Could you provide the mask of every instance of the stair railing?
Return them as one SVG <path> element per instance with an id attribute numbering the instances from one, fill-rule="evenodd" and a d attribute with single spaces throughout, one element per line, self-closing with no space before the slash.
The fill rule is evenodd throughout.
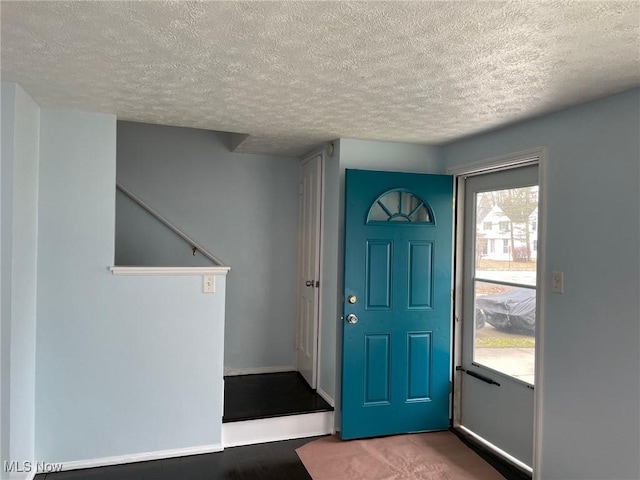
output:
<path id="1" fill-rule="evenodd" d="M 192 247 L 194 255 L 198 252 L 218 266 L 226 266 L 220 260 L 208 251 L 180 229 L 142 200 L 126 188 L 119 183 L 116 183 L 116 188 L 163 224 L 180 237 Z"/>

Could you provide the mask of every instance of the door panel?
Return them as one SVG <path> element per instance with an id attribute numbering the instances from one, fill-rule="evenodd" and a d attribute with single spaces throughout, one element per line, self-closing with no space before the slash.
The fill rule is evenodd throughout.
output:
<path id="1" fill-rule="evenodd" d="M 319 299 L 320 242 L 321 200 L 321 156 L 316 156 L 302 163 L 300 185 L 300 226 L 299 239 L 298 310 L 296 343 L 297 369 L 312 388 L 316 389 L 317 375 L 318 309 Z"/>
<path id="2" fill-rule="evenodd" d="M 391 259 L 392 243 L 389 241 L 375 241 L 367 241 L 366 278 L 367 285 L 365 293 L 367 302 L 366 305 L 369 310 L 376 309 L 391 309 Z"/>
<path id="3" fill-rule="evenodd" d="M 366 334 L 365 337 L 365 391 L 364 404 L 368 405 L 384 403 L 388 404 L 390 400 L 389 377 L 390 379 L 390 336 L 387 334 Z"/>
<path id="4" fill-rule="evenodd" d="M 430 397 L 430 365 L 433 363 L 429 360 L 425 362 L 425 359 L 431 359 L 431 332 L 426 333 L 407 333 L 407 339 L 408 343 L 407 348 L 408 379 L 409 378 L 408 386 L 407 401 L 427 401 Z"/>
<path id="5" fill-rule="evenodd" d="M 408 308 L 413 309 L 420 309 L 431 308 L 432 288 L 432 260 L 433 242 L 426 242 L 414 241 L 409 243 L 409 260 L 408 269 L 409 293 Z"/>
<path id="6" fill-rule="evenodd" d="M 345 294 L 343 332 L 342 438 L 357 438 L 411 432 L 448 429 L 449 425 L 451 301 L 452 230 L 452 176 L 346 170 L 345 237 Z"/>

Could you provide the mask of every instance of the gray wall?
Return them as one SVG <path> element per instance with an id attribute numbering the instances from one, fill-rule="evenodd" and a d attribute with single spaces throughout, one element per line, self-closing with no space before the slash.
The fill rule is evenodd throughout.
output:
<path id="1" fill-rule="evenodd" d="M 335 159 L 328 159 L 325 171 L 326 193 L 324 202 L 325 228 L 324 237 L 327 242 L 331 242 L 330 251 L 324 250 L 325 275 L 331 275 L 331 279 L 325 278 L 325 284 L 332 288 L 325 293 L 322 302 L 323 313 L 322 318 L 323 328 L 321 346 L 321 388 L 336 400 L 336 429 L 340 427 L 340 401 L 342 326 L 340 319 L 342 312 L 344 217 L 344 186 L 345 168 L 422 173 L 441 173 L 442 153 L 441 148 L 423 145 L 348 139 L 340 139 L 336 144 Z M 327 383 L 333 379 L 332 385 Z"/>
<path id="2" fill-rule="evenodd" d="M 554 270 L 564 271 L 565 294 L 550 294 L 550 278 L 543 279 L 546 302 L 542 352 L 543 370 L 536 389 L 542 389 L 541 448 L 537 477 L 545 479 L 640 479 L 638 456 L 640 449 L 640 376 L 640 307 L 638 301 L 640 286 L 640 149 L 638 133 L 640 129 L 640 90 L 635 90 L 505 129 L 452 144 L 445 149 L 446 166 L 450 167 L 541 146 L 548 147 L 548 169 L 545 180 L 547 209 L 546 270 L 548 275 Z"/>
<path id="3" fill-rule="evenodd" d="M 40 461 L 64 462 L 204 446 L 219 446 L 221 442 L 223 330 L 224 277 L 218 277 L 216 294 L 202 294 L 202 277 L 115 277 L 106 269 L 114 260 L 116 121 L 115 116 L 42 109 L 41 113 L 40 142 L 36 381 L 36 456 Z"/>
<path id="4" fill-rule="evenodd" d="M 215 265 L 210 260 L 198 252 L 193 256 L 192 246 L 171 230 L 121 191 L 116 190 L 116 232 L 115 264 L 121 266 L 164 266 L 205 267 Z"/>
<path id="5" fill-rule="evenodd" d="M 125 122 L 118 123 L 117 179 L 127 188 L 155 209 L 230 267 L 225 338 L 225 367 L 234 370 L 274 367 L 292 367 L 295 363 L 295 336 L 299 159 L 230 153 L 226 145 L 227 135 L 219 132 Z"/>
<path id="6" fill-rule="evenodd" d="M 37 232 L 39 109 L 33 100 L 18 85 L 2 83 L 2 216 L 1 245 L 2 337 L 0 349 L 2 378 L 0 390 L 1 407 L 0 426 L 2 449 L 1 461 L 12 460 L 23 462 L 34 460 L 35 415 L 35 370 L 36 304 Z"/>

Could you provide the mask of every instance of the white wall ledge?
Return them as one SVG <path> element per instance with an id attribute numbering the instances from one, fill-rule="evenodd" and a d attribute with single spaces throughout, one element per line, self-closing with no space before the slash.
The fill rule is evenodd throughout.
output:
<path id="1" fill-rule="evenodd" d="M 135 275 L 167 276 L 191 276 L 214 275 L 227 275 L 231 267 L 222 266 L 202 267 L 158 267 L 136 266 L 111 266 L 109 269 L 113 275 L 124 275 L 131 276 Z"/>

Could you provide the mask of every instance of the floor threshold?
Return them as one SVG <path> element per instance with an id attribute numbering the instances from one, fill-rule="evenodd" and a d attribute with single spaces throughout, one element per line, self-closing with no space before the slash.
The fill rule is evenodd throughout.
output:
<path id="1" fill-rule="evenodd" d="M 289 411 L 280 413 L 247 415 L 247 416 L 240 418 L 230 418 L 232 419 L 223 418 L 223 424 L 230 423 L 248 421 L 282 417 L 300 415 L 304 415 L 312 413 L 333 412 L 335 408 L 330 407 L 328 408 L 320 408 L 301 411 Z"/>
<path id="2" fill-rule="evenodd" d="M 503 475 L 507 480 L 532 480 L 532 474 L 523 470 L 516 465 L 503 458 L 460 429 L 454 428 L 449 429 L 464 443 L 473 450 Z"/>
<path id="3" fill-rule="evenodd" d="M 222 428 L 222 443 L 224 448 L 246 445 L 250 445 L 324 435 L 333 433 L 334 421 L 334 411 L 329 411 L 273 417 L 253 420 L 238 421 L 223 423 Z"/>

